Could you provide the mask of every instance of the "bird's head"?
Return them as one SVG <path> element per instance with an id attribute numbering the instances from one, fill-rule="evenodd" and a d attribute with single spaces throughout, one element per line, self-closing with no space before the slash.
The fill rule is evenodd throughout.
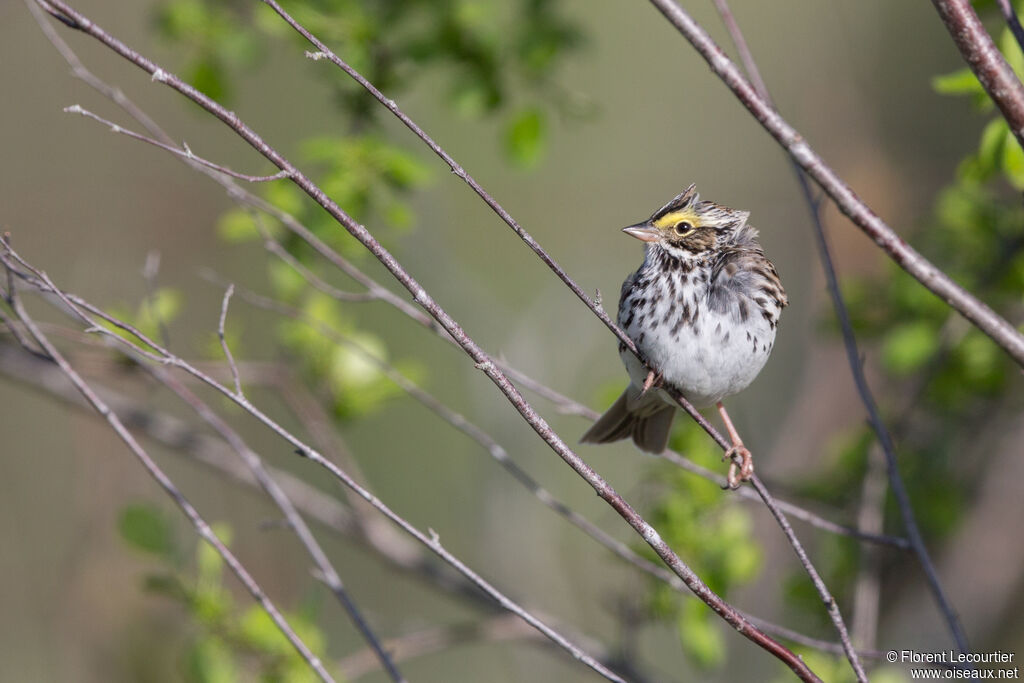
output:
<path id="1" fill-rule="evenodd" d="M 653 214 L 644 222 L 624 228 L 624 232 L 642 241 L 659 247 L 675 258 L 685 261 L 695 260 L 736 242 L 737 238 L 746 226 L 749 212 L 735 210 L 707 201 L 701 201 L 694 185 L 690 185 L 687 189 Z"/>

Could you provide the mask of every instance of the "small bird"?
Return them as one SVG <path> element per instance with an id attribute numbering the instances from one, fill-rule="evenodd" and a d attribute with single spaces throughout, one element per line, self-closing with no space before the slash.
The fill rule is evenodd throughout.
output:
<path id="1" fill-rule="evenodd" d="M 622 283 L 617 322 L 652 369 L 645 367 L 622 342 L 618 348 L 632 382 L 610 408 L 583 434 L 582 442 L 607 443 L 630 437 L 641 450 L 660 454 L 666 448 L 676 405 L 662 387 L 674 388 L 697 408 L 716 404 L 733 443 L 726 457 L 740 456 L 742 465 L 730 464 L 727 487 L 734 489 L 753 475 L 753 462 L 720 401 L 746 388 L 761 371 L 773 347 L 779 318 L 788 301 L 774 265 L 766 258 L 757 238 L 757 230 L 748 224 L 749 213 L 700 199 L 693 184 L 645 221 L 622 230 L 646 244 L 643 264 Z"/>

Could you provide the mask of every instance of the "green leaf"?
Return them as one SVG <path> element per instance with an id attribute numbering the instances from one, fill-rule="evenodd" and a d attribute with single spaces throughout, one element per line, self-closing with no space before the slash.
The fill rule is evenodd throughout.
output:
<path id="1" fill-rule="evenodd" d="M 217 231 L 221 238 L 230 243 L 237 243 L 253 241 L 259 238 L 260 234 L 255 220 L 250 211 L 240 208 L 235 208 L 222 215 L 217 223 Z"/>
<path id="2" fill-rule="evenodd" d="M 218 551 L 206 541 L 201 540 L 198 544 L 197 553 L 197 561 L 198 581 L 203 587 L 220 586 L 223 563 L 223 559 Z M 214 524 L 213 531 L 225 546 L 230 546 L 232 533 L 229 527 L 224 524 Z"/>
<path id="3" fill-rule="evenodd" d="M 932 77 L 932 87 L 937 93 L 947 95 L 970 95 L 985 94 L 984 88 L 970 69 L 966 67 L 948 74 Z"/>
<path id="4" fill-rule="evenodd" d="M 209 634 L 199 639 L 191 649 L 188 656 L 188 667 L 192 675 L 191 679 L 203 683 L 233 683 L 241 679 L 234 658 L 231 647 L 227 644 L 217 635 Z"/>
<path id="5" fill-rule="evenodd" d="M 280 260 L 268 261 L 268 274 L 274 289 L 284 300 L 294 300 L 308 287 L 307 283 L 303 276 L 290 264 Z"/>
<path id="6" fill-rule="evenodd" d="M 896 374 L 907 374 L 919 368 L 935 351 L 938 345 L 938 338 L 936 332 L 928 322 L 918 321 L 897 326 L 886 338 L 882 351 L 882 359 L 887 369 Z"/>
<path id="7" fill-rule="evenodd" d="M 1007 132 L 1002 151 L 1001 165 L 1004 175 L 1011 186 L 1018 190 L 1024 190 L 1024 152 L 1016 138 Z"/>
<path id="8" fill-rule="evenodd" d="M 1004 150 L 1009 134 L 1008 124 L 1001 118 L 996 118 L 986 125 L 982 133 L 977 156 L 979 176 L 977 180 L 984 180 L 996 173 L 1002 166 L 1002 161 L 1004 154 Z"/>
<path id="9" fill-rule="evenodd" d="M 1009 28 L 1004 28 L 999 39 L 999 48 L 1008 63 L 1014 71 L 1019 79 L 1024 75 L 1024 55 L 1019 44 Z"/>
<path id="10" fill-rule="evenodd" d="M 144 590 L 151 593 L 165 596 L 182 602 L 186 602 L 189 594 L 178 575 L 169 573 L 163 574 L 150 574 L 145 577 L 143 585 Z"/>
<path id="11" fill-rule="evenodd" d="M 541 110 L 534 108 L 529 108 L 521 112 L 507 125 L 504 138 L 506 153 L 513 162 L 523 167 L 530 167 L 536 165 L 542 157 L 545 147 L 547 132 L 546 116 Z"/>
<path id="12" fill-rule="evenodd" d="M 226 99 L 228 87 L 223 68 L 212 59 L 201 59 L 192 63 L 186 71 L 186 80 L 195 88 L 212 99 L 219 101 Z"/>
<path id="13" fill-rule="evenodd" d="M 129 545 L 141 551 L 159 556 L 166 559 L 170 559 L 174 556 L 175 547 L 171 525 L 161 510 L 151 504 L 136 504 L 127 506 L 121 510 L 118 522 L 118 529 L 121 536 Z"/>
<path id="14" fill-rule="evenodd" d="M 678 630 L 682 648 L 699 668 L 708 669 L 719 666 L 724 661 L 726 649 L 723 637 L 715 622 L 707 617 L 711 613 L 704 604 L 698 601 L 691 600 L 685 602 L 679 616 Z"/>

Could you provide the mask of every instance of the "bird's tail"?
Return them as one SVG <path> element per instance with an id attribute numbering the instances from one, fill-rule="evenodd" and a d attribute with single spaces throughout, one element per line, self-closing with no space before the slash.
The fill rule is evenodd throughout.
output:
<path id="1" fill-rule="evenodd" d="M 641 397 L 640 390 L 631 384 L 605 413 L 601 416 L 581 438 L 582 443 L 607 443 L 631 437 L 637 446 L 645 452 L 660 453 L 666 449 L 672 422 L 675 412 L 675 407 L 666 403 L 653 391 Z"/>

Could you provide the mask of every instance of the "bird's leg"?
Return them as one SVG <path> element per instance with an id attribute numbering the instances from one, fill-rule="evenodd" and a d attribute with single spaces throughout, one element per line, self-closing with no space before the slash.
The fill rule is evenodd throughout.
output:
<path id="1" fill-rule="evenodd" d="M 731 490 L 737 489 L 741 483 L 750 479 L 754 473 L 754 469 L 751 452 L 745 447 L 734 426 L 723 404 L 719 401 L 717 404 L 720 414 L 732 441 L 732 446 L 726 452 L 722 459 L 732 459 L 727 476 L 727 488 Z M 736 464 L 739 457 L 740 463 Z"/>
<path id="2" fill-rule="evenodd" d="M 640 396 L 644 396 L 652 387 L 660 383 L 662 378 L 660 373 L 655 373 L 652 369 L 648 374 L 643 385 Z"/>

